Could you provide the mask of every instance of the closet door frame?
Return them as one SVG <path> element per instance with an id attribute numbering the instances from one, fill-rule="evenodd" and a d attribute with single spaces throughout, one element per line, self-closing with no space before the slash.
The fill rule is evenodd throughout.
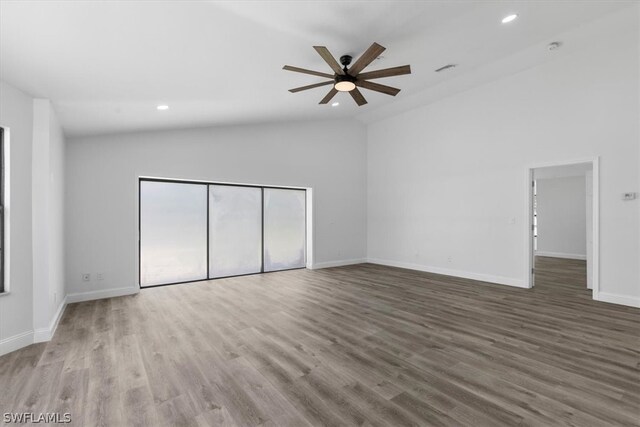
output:
<path id="1" fill-rule="evenodd" d="M 301 187 L 291 187 L 245 184 L 228 183 L 204 181 L 198 181 L 174 179 L 145 177 L 138 177 L 138 288 L 143 289 L 156 287 L 223 279 L 233 277 L 239 277 L 260 274 L 264 274 L 303 269 L 307 268 L 308 246 L 307 248 L 308 236 L 308 195 L 307 188 Z M 141 238 L 142 220 L 141 216 L 142 208 L 142 182 L 158 182 L 184 184 L 204 185 L 207 186 L 207 213 L 206 211 L 207 223 L 206 229 L 207 237 L 207 249 L 206 253 L 207 259 L 207 279 L 176 282 L 145 286 L 141 286 L 142 280 L 142 268 L 141 259 L 142 251 Z M 225 186 L 259 188 L 261 189 L 261 245 L 262 255 L 260 272 L 214 278 L 210 278 L 210 267 L 209 263 L 210 247 L 210 208 L 209 189 L 211 185 L 220 186 Z M 305 266 L 273 271 L 264 271 L 264 188 L 273 189 L 300 191 L 305 191 L 305 207 L 304 262 Z"/>

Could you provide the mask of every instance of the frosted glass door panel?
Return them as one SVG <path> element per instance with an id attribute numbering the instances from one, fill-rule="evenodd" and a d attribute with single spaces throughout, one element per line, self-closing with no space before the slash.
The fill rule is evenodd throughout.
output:
<path id="1" fill-rule="evenodd" d="M 262 262 L 262 194 L 261 188 L 215 185 L 209 185 L 210 208 L 210 252 L 209 265 L 211 278 L 223 277 L 261 272 Z"/>
<path id="2" fill-rule="evenodd" d="M 141 181 L 140 196 L 140 204 L 141 252 L 140 256 L 141 286 L 146 286 L 207 279 L 207 185 L 145 181 Z"/>
<path id="3" fill-rule="evenodd" d="M 306 192 L 302 190 L 293 190 L 264 188 L 264 271 L 273 271 L 296 268 L 301 268 L 305 266 L 305 200 Z"/>

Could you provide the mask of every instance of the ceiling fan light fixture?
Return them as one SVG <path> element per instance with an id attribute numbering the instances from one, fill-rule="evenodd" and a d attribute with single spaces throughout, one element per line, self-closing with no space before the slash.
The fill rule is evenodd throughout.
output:
<path id="1" fill-rule="evenodd" d="M 350 92 L 356 88 L 356 79 L 348 74 L 346 73 L 337 75 L 335 79 L 336 83 L 332 86 L 339 92 Z"/>
<path id="2" fill-rule="evenodd" d="M 335 89 L 341 92 L 348 92 L 354 90 L 356 87 L 355 83 L 350 81 L 340 81 L 334 84 Z"/>
<path id="3" fill-rule="evenodd" d="M 356 87 L 354 78 L 348 74 L 345 73 L 344 75 L 337 75 L 335 78 L 335 82 L 334 87 L 337 91 L 344 92 L 348 92 L 354 90 Z"/>

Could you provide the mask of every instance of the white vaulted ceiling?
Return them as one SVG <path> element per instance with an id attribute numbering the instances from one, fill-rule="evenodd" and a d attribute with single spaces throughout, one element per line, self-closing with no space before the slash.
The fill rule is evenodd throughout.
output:
<path id="1" fill-rule="evenodd" d="M 367 121 L 379 118 L 403 101 L 422 93 L 439 96 L 488 81 L 510 70 L 517 71 L 528 61 L 518 54 L 553 40 L 552 37 L 613 12 L 630 7 L 634 2 L 592 1 L 463 2 L 455 1 L 388 1 L 372 2 L 336 1 L 228 2 L 202 1 L 1 1 L 0 6 L 0 78 L 34 96 L 51 99 L 68 136 L 153 129 L 293 120 L 306 120 L 354 117 Z M 328 86 L 291 95 L 286 89 L 318 82 L 323 79 L 281 70 L 284 64 L 331 72 L 311 46 L 326 45 L 336 58 L 346 53 L 358 57 L 374 40 L 387 48 L 381 59 L 375 61 L 367 70 L 410 64 L 414 74 L 377 81 L 403 89 L 396 98 L 363 90 L 369 104 L 358 108 L 347 93 L 337 94 L 340 107 L 320 106 L 317 102 L 328 92 Z M 505 26 L 499 20 L 511 13 L 519 13 L 519 19 Z M 450 62 L 460 66 L 443 74 L 432 71 Z M 164 113 L 156 110 L 158 103 L 171 106 Z M 502 65 L 494 73 L 488 65 L 500 61 Z"/>

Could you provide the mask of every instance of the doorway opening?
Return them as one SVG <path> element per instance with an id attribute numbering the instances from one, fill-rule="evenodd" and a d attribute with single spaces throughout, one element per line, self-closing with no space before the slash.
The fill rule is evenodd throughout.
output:
<path id="1" fill-rule="evenodd" d="M 527 212 L 529 220 L 527 226 L 527 267 L 528 287 L 532 288 L 537 284 L 552 284 L 556 281 L 580 289 L 592 289 L 592 299 L 598 299 L 599 283 L 598 267 L 599 263 L 598 221 L 599 194 L 598 189 L 598 158 L 593 159 L 537 165 L 527 168 Z"/>
<path id="2" fill-rule="evenodd" d="M 141 288 L 303 268 L 307 265 L 307 189 L 303 188 L 262 186 L 149 178 L 139 178 L 139 216 L 138 220 L 139 242 L 139 284 Z"/>

